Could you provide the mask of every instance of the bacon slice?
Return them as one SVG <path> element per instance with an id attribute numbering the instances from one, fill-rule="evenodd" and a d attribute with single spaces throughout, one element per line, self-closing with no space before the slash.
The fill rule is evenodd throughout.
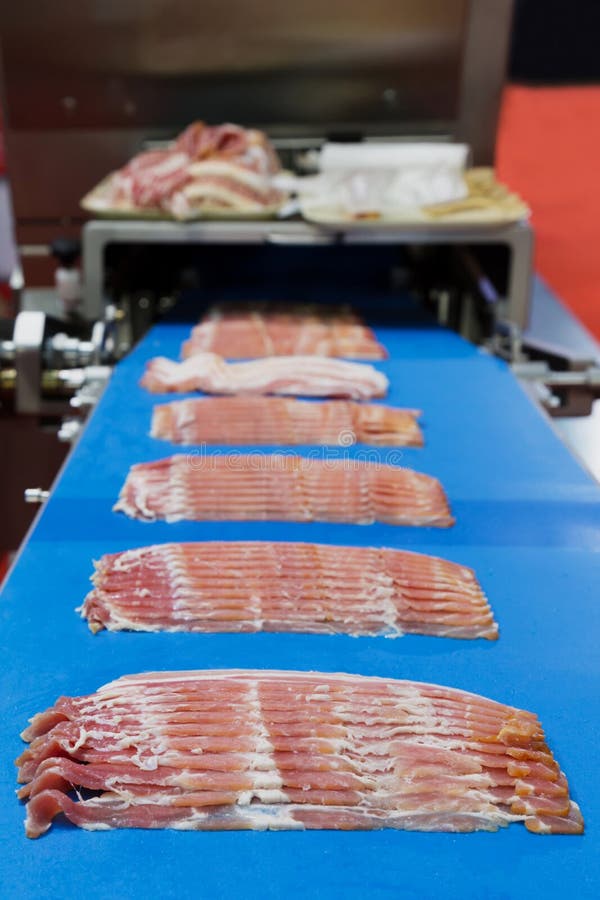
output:
<path id="1" fill-rule="evenodd" d="M 30 744 L 18 758 L 20 797 L 27 800 L 26 834 L 33 839 L 47 831 L 57 813 L 87 830 L 132 827 L 197 830 L 236 829 L 363 829 L 386 828 L 438 831 L 496 830 L 517 821 L 536 834 L 583 832 L 583 818 L 534 714 L 459 690 L 431 684 L 351 675 L 308 672 L 224 670 L 150 673 L 123 677 L 84 697 L 61 697 L 51 709 L 35 716 L 21 737 Z"/>
<path id="2" fill-rule="evenodd" d="M 417 423 L 418 411 L 341 400 L 313 402 L 284 398 L 252 396 L 248 397 L 218 397 L 180 400 L 154 407 L 150 435 L 179 444 L 291 445 L 306 444 L 341 446 L 349 446 L 358 442 L 378 446 L 423 446 L 423 436 Z"/>
<path id="3" fill-rule="evenodd" d="M 257 520 L 345 522 L 355 524 L 371 524 L 377 521 L 389 524 L 447 527 L 454 524 L 443 489 L 435 478 L 405 468 L 350 459 L 321 460 L 280 454 L 221 455 L 177 455 L 150 463 L 140 463 L 131 468 L 114 509 L 135 518 L 150 521 L 161 519 L 171 522 L 182 520 Z"/>
<path id="4" fill-rule="evenodd" d="M 182 345 L 183 358 L 202 352 L 211 351 L 229 359 L 242 359 L 286 355 L 312 355 L 374 360 L 386 358 L 387 353 L 374 334 L 347 306 L 297 305 L 264 302 L 251 304 L 220 304 L 210 309 L 200 323 L 193 329 L 189 340 Z"/>
<path id="5" fill-rule="evenodd" d="M 485 596 L 472 570 L 445 560 L 406 551 L 296 543 L 249 542 L 210 542 L 157 545 L 105 556 L 95 565 L 94 586 L 80 610 L 94 633 L 104 628 L 111 630 L 209 632 L 251 632 L 262 631 L 399 636 L 410 632 L 444 637 L 497 639 L 498 629 Z"/>
<path id="6" fill-rule="evenodd" d="M 358 400 L 384 396 L 389 385 L 385 375 L 368 365 L 312 356 L 283 356 L 246 362 L 228 363 L 219 355 L 212 353 L 198 353 L 181 363 L 158 357 L 149 362 L 140 384 L 153 393 L 184 392 L 196 390 L 214 394 L 270 394 L 325 397 L 345 397 Z"/>

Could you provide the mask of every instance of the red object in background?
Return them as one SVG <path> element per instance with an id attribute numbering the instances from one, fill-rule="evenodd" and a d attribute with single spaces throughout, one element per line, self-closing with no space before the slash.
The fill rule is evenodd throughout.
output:
<path id="1" fill-rule="evenodd" d="M 0 317 L 6 317 L 13 318 L 14 314 L 12 296 L 12 291 L 9 285 L 5 283 L 0 283 Z"/>
<path id="2" fill-rule="evenodd" d="M 0 113 L 0 176 L 5 175 L 5 161 L 4 144 L 2 124 L 2 118 Z"/>
<path id="3" fill-rule="evenodd" d="M 1 585 L 7 573 L 10 566 L 10 558 L 9 554 L 0 554 L 0 585 Z"/>
<path id="4" fill-rule="evenodd" d="M 600 227 L 598 223 L 600 208 L 600 175 L 598 168 L 600 137 L 600 87 L 531 88 L 511 86 L 505 90 L 498 138 L 496 164 L 499 178 L 518 192 L 531 207 L 536 239 L 536 269 L 565 303 L 596 336 L 600 338 Z"/>

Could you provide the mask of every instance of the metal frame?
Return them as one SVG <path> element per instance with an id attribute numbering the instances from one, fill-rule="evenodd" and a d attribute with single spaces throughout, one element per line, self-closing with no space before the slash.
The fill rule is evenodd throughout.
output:
<path id="1" fill-rule="evenodd" d="M 16 402 L 17 408 L 21 413 L 36 414 L 40 413 L 40 390 L 42 371 L 41 349 L 43 345 L 46 321 L 44 312 L 33 311 L 23 313 L 17 317 L 14 334 L 16 381 Z"/>
<path id="2" fill-rule="evenodd" d="M 454 138 L 468 143 L 472 149 L 474 164 L 481 165 L 494 163 L 495 145 L 502 89 L 504 83 L 509 49 L 514 0 L 471 0 L 466 38 L 463 55 L 463 65 L 458 119 Z"/>
<path id="3" fill-rule="evenodd" d="M 425 229 L 375 228 L 327 229 L 299 221 L 276 222 L 272 221 L 189 223 L 100 220 L 90 222 L 84 227 L 82 256 L 84 291 L 84 306 L 81 312 L 89 319 L 101 318 L 105 305 L 103 290 L 105 249 L 110 244 L 229 244 L 279 244 L 284 245 L 371 244 L 376 243 L 416 245 L 449 244 L 501 244 L 510 247 L 510 256 L 507 294 L 499 311 L 500 316 L 520 328 L 528 325 L 532 275 L 533 231 L 526 221 L 500 227 L 453 228 L 438 226 Z"/>

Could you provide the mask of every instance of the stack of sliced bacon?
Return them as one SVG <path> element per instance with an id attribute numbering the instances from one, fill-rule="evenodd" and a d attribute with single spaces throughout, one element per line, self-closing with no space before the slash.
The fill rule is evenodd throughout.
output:
<path id="1" fill-rule="evenodd" d="M 188 179 L 184 185 L 169 198 L 166 208 L 179 220 L 193 219 L 208 212 L 234 212 L 244 215 L 263 215 L 275 212 L 277 207 L 281 205 L 286 196 L 273 187 L 269 177 L 263 173 L 257 172 L 237 161 L 217 158 L 191 164 L 187 167 Z"/>
<path id="2" fill-rule="evenodd" d="M 417 421 L 419 411 L 339 400 L 312 402 L 289 398 L 254 396 L 236 397 L 211 397 L 176 401 L 155 407 L 153 411 L 151 436 L 179 444 L 288 445 L 306 444 L 348 446 L 358 442 L 378 446 L 423 446 L 423 437 Z"/>
<path id="3" fill-rule="evenodd" d="M 22 737 L 31 744 L 18 759 L 20 797 L 27 800 L 26 834 L 33 839 L 47 831 L 56 815 L 63 813 L 70 822 L 90 830 L 127 827 L 196 830 L 372 829 L 381 828 L 465 832 L 481 829 L 492 831 L 515 822 L 523 822 L 528 830 L 540 834 L 581 834 L 584 821 L 535 715 L 464 691 L 430 684 L 353 675 L 302 672 L 222 670 L 150 673 L 122 677 L 88 696 L 60 698 L 53 707 L 33 717 Z"/>
<path id="4" fill-rule="evenodd" d="M 263 631 L 396 636 L 413 633 L 444 637 L 497 639 L 498 628 L 480 585 L 471 569 L 439 558 L 397 550 L 294 543 L 250 542 L 210 542 L 157 545 L 105 556 L 95 565 L 94 588 L 87 596 L 80 611 L 94 633 L 100 630 L 227 632 L 250 632 Z"/>
<path id="5" fill-rule="evenodd" d="M 228 363 L 219 355 L 212 353 L 199 353 L 179 363 L 160 357 L 150 360 L 140 384 L 153 393 L 200 391 L 218 394 L 272 394 L 306 396 L 345 397 L 358 400 L 384 396 L 389 383 L 385 375 L 369 365 L 312 356 L 282 356 L 245 362 Z"/>
<path id="6" fill-rule="evenodd" d="M 162 211 L 181 219 L 192 218 L 205 212 L 225 210 L 245 214 L 260 214 L 273 209 L 283 201 L 284 195 L 272 186 L 272 177 L 280 168 L 276 153 L 263 132 L 245 129 L 231 124 L 210 127 L 202 122 L 194 122 L 166 149 L 140 153 L 102 185 L 102 206 L 113 209 Z"/>
<path id="7" fill-rule="evenodd" d="M 243 359 L 273 356 L 312 355 L 374 360 L 387 358 L 386 350 L 377 340 L 373 332 L 349 308 L 341 306 L 273 304 L 265 302 L 253 304 L 221 304 L 210 309 L 199 324 L 193 329 L 189 340 L 183 344 L 182 355 L 186 358 L 200 352 L 211 351 L 229 359 Z"/>
<path id="8" fill-rule="evenodd" d="M 319 459 L 277 454 L 195 455 L 191 453 L 132 466 L 114 509 L 135 518 L 148 521 L 163 519 L 169 522 L 184 520 L 267 520 L 312 522 L 317 521 L 371 524 L 377 521 L 394 525 L 406 525 L 448 527 L 454 523 L 442 486 L 436 479 L 406 468 L 352 459 Z"/>

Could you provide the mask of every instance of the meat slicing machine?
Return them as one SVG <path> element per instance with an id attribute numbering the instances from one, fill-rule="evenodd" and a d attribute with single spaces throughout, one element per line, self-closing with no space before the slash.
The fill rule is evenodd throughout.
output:
<path id="1" fill-rule="evenodd" d="M 599 489 L 557 437 L 547 415 L 586 414 L 599 393 L 598 352 L 532 272 L 533 232 L 528 220 L 477 227 L 315 224 L 296 212 L 271 219 L 192 222 L 87 219 L 80 198 L 140 150 L 168 141 L 193 120 L 232 121 L 266 130 L 287 169 L 299 171 L 324 141 L 465 141 L 475 165 L 493 165 L 497 119 L 509 40 L 512 0 L 403 0 L 306 2 L 300 6 L 266 0 L 160 0 L 47 4 L 23 0 L 0 8 L 0 85 L 19 265 L 13 277 L 15 315 L 0 328 L 0 450 L 7 489 L 0 521 L 0 546 L 15 546 L 24 530 L 23 496 L 42 504 L 0 599 L 1 695 L 8 705 L 0 718 L 0 825 L 7 847 L 0 859 L 0 882 L 13 897 L 29 898 L 45 884 L 48 896 L 134 899 L 145 896 L 249 898 L 394 896 L 463 897 L 573 894 L 598 897 L 596 817 L 600 799 L 588 748 L 598 745 L 597 604 L 590 604 L 600 577 Z M 26 719 L 64 694 L 82 695 L 128 671 L 238 667 L 350 671 L 454 685 L 538 712 L 590 828 L 583 838 L 537 838 L 514 826 L 493 835 L 322 832 L 283 834 L 126 831 L 88 833 L 60 823 L 37 842 L 22 837 L 23 810 L 14 798 L 13 760 Z M 457 525 L 445 530 L 293 523 L 135 522 L 111 511 L 130 465 L 167 456 L 179 449 L 148 436 L 154 398 L 137 386 L 147 360 L 159 354 L 175 358 L 192 325 L 213 302 L 229 299 L 348 303 L 372 326 L 391 357 L 376 364 L 391 380 L 389 404 L 423 409 L 425 447 L 402 449 L 402 464 L 439 477 L 448 494 Z M 88 590 L 93 558 L 145 544 L 201 540 L 274 540 L 400 547 L 450 558 L 477 571 L 498 617 L 501 635 L 495 647 L 411 635 L 392 640 L 313 635 L 91 634 L 74 611 Z M 67 456 L 51 491 L 52 475 Z"/>

